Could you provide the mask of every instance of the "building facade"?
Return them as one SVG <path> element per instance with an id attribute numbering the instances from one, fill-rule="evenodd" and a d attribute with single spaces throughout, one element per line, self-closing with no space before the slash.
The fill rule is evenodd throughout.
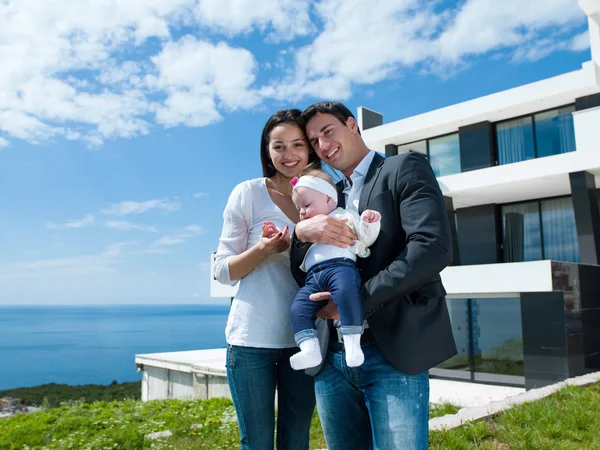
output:
<path id="1" fill-rule="evenodd" d="M 416 151 L 427 156 L 445 196 L 449 219 L 454 232 L 454 262 L 441 274 L 448 293 L 448 304 L 459 354 L 431 371 L 431 375 L 474 381 L 537 387 L 600 368 L 600 26 L 600 1 L 579 1 L 588 18 L 592 58 L 580 70 L 383 125 L 382 115 L 361 107 L 357 116 L 365 140 L 369 147 L 387 156 Z"/>
<path id="2" fill-rule="evenodd" d="M 408 152 L 419 152 L 427 156 L 445 197 L 449 220 L 453 229 L 454 257 L 453 264 L 442 272 L 458 355 L 430 371 L 431 376 L 534 388 L 600 369 L 600 3 L 596 0 L 579 0 L 579 4 L 588 17 L 591 57 L 580 70 L 404 119 L 384 124 L 382 115 L 363 107 L 358 109 L 357 119 L 364 139 L 369 147 L 389 157 Z M 211 272 L 211 295 L 232 297 L 236 289 L 217 284 Z"/>

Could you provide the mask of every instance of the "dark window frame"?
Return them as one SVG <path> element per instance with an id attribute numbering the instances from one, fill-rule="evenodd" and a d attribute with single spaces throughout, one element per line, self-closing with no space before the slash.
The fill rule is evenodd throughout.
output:
<path id="1" fill-rule="evenodd" d="M 535 199 L 505 203 L 499 204 L 500 208 L 501 221 L 504 216 L 503 207 L 508 206 L 518 205 L 530 203 L 536 203 L 538 207 L 538 216 L 540 235 L 541 257 L 542 255 L 541 261 L 546 260 L 544 235 L 542 215 L 542 202 L 547 201 L 568 198 L 572 199 L 572 195 L 560 195 L 558 196 L 554 196 Z M 504 248 L 504 242 L 502 242 L 502 263 L 506 263 L 505 259 Z M 504 228 L 504 223 L 502 220 L 502 236 L 504 240 L 505 229 Z"/>
<path id="2" fill-rule="evenodd" d="M 461 370 L 448 369 L 444 369 L 440 372 L 437 366 L 430 369 L 430 377 L 433 378 L 463 381 L 489 385 L 497 385 L 521 387 L 525 386 L 525 374 L 521 375 L 507 375 L 499 373 L 481 372 L 476 369 L 475 358 L 473 316 L 473 302 L 481 300 L 492 301 L 515 300 L 522 301 L 520 295 L 516 297 L 495 298 L 477 297 L 470 296 L 458 298 L 450 298 L 449 301 L 456 300 L 465 301 L 467 320 L 465 324 L 468 332 L 467 337 L 468 341 L 467 346 L 467 356 L 468 374 Z M 522 332 L 523 322 L 522 315 L 520 315 L 520 322 L 517 324 Z M 523 346 L 523 359 L 525 356 L 525 350 Z M 482 373 L 486 378 L 481 378 Z"/>
<path id="3" fill-rule="evenodd" d="M 495 154 L 494 157 L 495 166 L 499 165 L 498 142 L 498 133 L 497 126 L 500 124 L 508 123 L 519 119 L 530 118 L 532 127 L 533 141 L 534 159 L 540 158 L 538 155 L 538 140 L 536 130 L 536 123 L 535 116 L 541 114 L 553 111 L 557 111 L 561 109 L 571 107 L 575 110 L 571 113 L 576 112 L 575 103 L 566 104 L 526 114 L 499 121 L 493 123 L 495 148 L 494 149 Z M 514 162 L 507 164 L 514 164 Z M 506 163 L 501 165 L 507 165 Z M 523 161 L 516 161 L 521 162 Z"/>
<path id="4" fill-rule="evenodd" d="M 430 141 L 433 140 L 455 135 L 459 138 L 459 132 L 457 131 L 455 132 L 447 133 L 445 134 L 426 139 L 426 156 L 429 162 L 431 160 L 430 151 Z M 459 166 L 460 164 L 460 150 L 461 152 L 460 145 L 460 139 L 458 142 L 458 148 Z M 457 174 L 462 173 L 462 167 L 460 167 L 460 171 L 449 175 L 453 175 Z M 448 175 L 440 175 L 443 176 L 450 176 Z M 414 141 L 417 142 L 421 142 L 419 141 Z M 437 175 L 436 178 L 438 178 Z M 433 166 L 432 169 L 433 171 Z"/>
<path id="5" fill-rule="evenodd" d="M 565 108 L 572 107 L 576 113 L 575 102 L 544 109 L 498 121 L 492 122 L 494 135 L 494 147 L 493 152 L 494 166 L 499 166 L 498 141 L 498 134 L 497 125 L 510 122 L 516 120 L 526 118 L 531 118 L 533 141 L 534 159 L 538 159 L 538 140 L 536 130 L 536 124 L 535 115 L 542 114 L 547 112 L 556 111 Z M 425 156 L 430 160 L 430 141 L 436 139 L 446 137 L 454 134 L 459 135 L 459 129 L 446 133 L 412 141 L 396 145 L 403 146 L 425 141 L 426 145 L 426 152 Z M 464 173 L 461 166 L 461 171 L 457 173 Z M 460 142 L 459 144 L 459 156 L 460 154 Z"/>

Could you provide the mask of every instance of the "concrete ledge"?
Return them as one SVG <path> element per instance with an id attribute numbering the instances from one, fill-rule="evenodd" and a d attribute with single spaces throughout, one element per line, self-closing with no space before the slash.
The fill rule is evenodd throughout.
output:
<path id="1" fill-rule="evenodd" d="M 146 365 L 180 372 L 189 373 L 204 374 L 216 376 L 226 376 L 225 363 L 226 348 L 220 348 L 218 349 L 212 349 L 172 352 L 148 354 L 140 354 L 135 356 L 135 362 L 139 369 Z"/>
<path id="2" fill-rule="evenodd" d="M 492 417 L 498 413 L 509 409 L 518 405 L 542 399 L 554 393 L 567 386 L 587 386 L 600 382 L 600 372 L 593 373 L 573 378 L 557 383 L 537 389 L 532 389 L 521 394 L 501 400 L 492 402 L 487 405 L 481 406 L 463 408 L 453 415 L 448 415 L 431 419 L 429 422 L 430 431 L 441 431 L 459 427 L 465 423 L 470 421 L 474 421 Z"/>
<path id="3" fill-rule="evenodd" d="M 467 408 L 480 407 L 506 398 L 513 397 L 526 392 L 525 388 L 476 383 L 465 381 L 448 380 L 442 379 L 430 378 L 430 403 L 437 404 L 451 404 L 463 408 Z"/>

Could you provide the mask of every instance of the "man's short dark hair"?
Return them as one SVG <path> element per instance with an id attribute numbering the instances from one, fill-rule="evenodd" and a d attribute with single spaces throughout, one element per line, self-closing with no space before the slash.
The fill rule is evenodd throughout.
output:
<path id="1" fill-rule="evenodd" d="M 334 115 L 342 124 L 346 125 L 348 117 L 351 117 L 356 120 L 355 116 L 352 113 L 345 105 L 339 102 L 331 101 L 324 101 L 315 103 L 308 107 L 302 114 L 302 119 L 306 125 L 306 123 L 319 113 Z M 360 129 L 358 131 L 360 135 Z"/>

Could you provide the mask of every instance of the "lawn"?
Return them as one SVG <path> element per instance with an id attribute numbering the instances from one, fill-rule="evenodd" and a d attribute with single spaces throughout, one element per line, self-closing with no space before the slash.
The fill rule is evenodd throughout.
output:
<path id="1" fill-rule="evenodd" d="M 490 450 L 585 450 L 600 449 L 600 383 L 586 388 L 569 387 L 541 400 L 521 405 L 499 414 L 492 420 L 470 423 L 452 430 L 431 433 L 429 449 L 469 450 L 473 449 Z"/>
<path id="2" fill-rule="evenodd" d="M 168 400 L 145 402 L 133 400 L 87 403 L 80 401 L 72 402 L 37 413 L 0 420 L 0 450 L 33 449 L 68 449 L 87 450 L 112 448 L 129 450 L 144 449 L 238 449 L 239 434 L 233 407 L 227 399 L 212 399 L 207 401 Z M 600 449 L 600 384 L 585 388 L 566 388 L 543 400 L 518 406 L 497 416 L 492 420 L 466 424 L 457 429 L 431 433 L 430 449 L 459 450 L 468 449 L 521 450 L 581 450 Z M 317 415 L 314 415 L 310 448 L 326 448 Z M 144 437 L 151 432 L 170 430 L 174 433 L 170 438 L 150 441 Z M 432 406 L 431 417 L 456 412 L 455 406 Z"/>
<path id="3" fill-rule="evenodd" d="M 87 403 L 83 401 L 69 401 L 56 408 L 52 408 L 36 413 L 0 420 L 0 450 L 33 449 L 98 449 L 117 448 L 130 450 L 141 449 L 226 449 L 239 448 L 239 433 L 234 409 L 230 400 L 222 399 L 212 399 L 207 401 L 160 400 L 148 402 L 132 400 Z M 319 420 L 315 413 L 311 430 L 311 448 L 326 448 Z M 437 416 L 455 412 L 457 408 L 449 405 L 431 407 L 431 416 Z M 170 430 L 173 434 L 171 438 L 152 441 L 144 439 L 149 433 Z"/>

